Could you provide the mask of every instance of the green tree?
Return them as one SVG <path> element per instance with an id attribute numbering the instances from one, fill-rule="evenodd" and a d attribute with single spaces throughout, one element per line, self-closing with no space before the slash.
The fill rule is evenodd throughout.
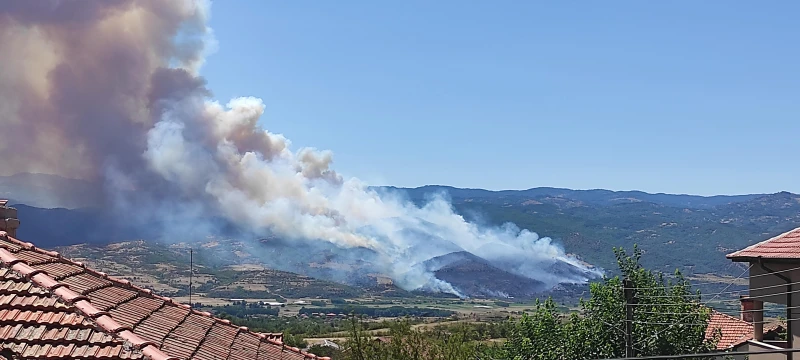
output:
<path id="1" fill-rule="evenodd" d="M 550 299 L 537 305 L 533 313 L 524 315 L 515 325 L 501 352 L 501 358 L 518 360 L 527 359 L 590 359 L 623 357 L 625 353 L 625 303 L 622 277 L 628 278 L 635 293 L 634 317 L 632 336 L 632 345 L 637 356 L 658 355 L 671 355 L 712 351 L 717 339 L 706 340 L 705 336 L 710 310 L 700 303 L 700 294 L 691 292 L 690 286 L 681 273 L 676 271 L 673 277 L 667 279 L 660 273 L 645 269 L 640 264 L 641 251 L 634 245 L 633 255 L 628 255 L 623 249 L 614 249 L 621 276 L 606 279 L 590 285 L 590 298 L 580 302 L 580 312 L 570 315 L 559 313 L 554 302 Z"/>
<path id="2" fill-rule="evenodd" d="M 626 277 L 635 293 L 633 309 L 632 338 L 631 343 L 637 356 L 682 354 L 707 352 L 714 349 L 718 337 L 711 339 L 704 337 L 711 310 L 701 304 L 699 292 L 692 292 L 688 282 L 679 271 L 670 277 L 644 268 L 640 265 L 641 251 L 634 245 L 633 254 L 629 255 L 621 249 L 614 249 L 621 276 L 603 278 L 600 282 L 590 284 L 590 297 L 580 302 L 579 311 L 569 314 L 561 313 L 553 299 L 538 302 L 532 312 L 526 313 L 519 319 L 483 328 L 466 324 L 437 327 L 428 331 L 413 329 L 406 320 L 391 325 L 389 342 L 376 341 L 366 332 L 367 326 L 353 316 L 350 326 L 350 335 L 343 348 L 343 360 L 415 360 L 419 359 L 450 360 L 472 359 L 515 360 L 594 359 L 625 357 L 625 338 L 626 310 L 622 279 Z M 507 341 L 500 347 L 482 345 L 481 341 L 491 335 L 507 336 Z"/>
<path id="3" fill-rule="evenodd" d="M 331 357 L 332 359 L 337 360 L 341 358 L 342 354 L 341 350 L 335 348 L 330 346 L 326 346 L 317 344 L 311 346 L 308 350 L 311 353 L 320 357 Z"/>
<path id="4" fill-rule="evenodd" d="M 363 322 L 355 316 L 351 316 L 350 321 L 349 336 L 341 348 L 343 360 L 364 360 L 381 359 L 379 356 L 380 352 L 372 338 L 365 330 Z"/>
<path id="5" fill-rule="evenodd" d="M 292 347 L 305 348 L 309 345 L 302 336 L 294 335 L 287 331 L 283 332 L 283 340 L 285 344 Z"/>
<path id="6" fill-rule="evenodd" d="M 413 329 L 408 321 L 404 320 L 393 323 L 390 328 L 389 337 L 379 341 L 366 333 L 364 324 L 353 317 L 350 334 L 342 349 L 343 360 L 448 360 L 487 359 L 488 349 L 480 344 L 469 340 L 471 336 L 462 328 L 453 328 L 457 331 L 425 331 Z"/>

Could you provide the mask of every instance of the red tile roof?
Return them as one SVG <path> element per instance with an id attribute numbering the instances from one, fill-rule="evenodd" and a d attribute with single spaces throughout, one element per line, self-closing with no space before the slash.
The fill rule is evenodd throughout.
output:
<path id="1" fill-rule="evenodd" d="M 737 261 L 747 261 L 758 258 L 777 259 L 793 259 L 800 260 L 800 227 L 792 230 L 733 253 L 727 255 L 727 258 Z"/>
<path id="2" fill-rule="evenodd" d="M 719 330 L 721 337 L 717 345 L 717 350 L 725 350 L 742 343 L 753 338 L 754 328 L 752 324 L 738 318 L 712 310 L 705 335 L 706 339 L 712 339 L 717 335 L 716 331 Z"/>
<path id="3" fill-rule="evenodd" d="M 771 331 L 779 332 L 785 330 L 786 328 L 786 322 L 784 321 L 777 320 L 772 322 L 764 324 L 763 329 L 765 334 Z"/>
<path id="4" fill-rule="evenodd" d="M 283 333 L 261 333 L 258 335 L 262 335 L 269 339 L 281 342 L 283 341 Z"/>
<path id="5" fill-rule="evenodd" d="M 254 359 L 285 360 L 326 359 L 283 344 L 281 334 L 260 334 L 184 305 L 154 294 L 149 290 L 132 285 L 129 281 L 112 277 L 62 257 L 57 253 L 39 249 L 29 243 L 22 242 L 0 231 L 0 350 L 9 349 L 22 358 L 144 359 Z"/>

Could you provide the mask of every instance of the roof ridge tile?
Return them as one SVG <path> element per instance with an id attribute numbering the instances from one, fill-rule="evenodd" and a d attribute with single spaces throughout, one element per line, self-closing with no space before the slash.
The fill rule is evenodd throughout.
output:
<path id="1" fill-rule="evenodd" d="M 138 335 L 134 333 L 131 329 L 123 329 L 117 334 L 124 338 L 137 348 L 142 348 L 148 345 L 158 347 L 158 344 L 152 341 L 146 340 L 142 338 Z"/>
<path id="2" fill-rule="evenodd" d="M 9 267 L 13 270 L 17 272 L 27 279 L 36 274 L 36 269 L 35 269 L 29 265 L 24 261 L 20 259 L 20 261 L 14 263 Z"/>
<path id="3" fill-rule="evenodd" d="M 45 289 L 51 291 L 60 286 L 66 286 L 49 276 L 50 275 L 43 271 L 37 274 L 30 277 L 30 280 Z"/>
<path id="4" fill-rule="evenodd" d="M 68 285 L 61 283 L 62 286 L 57 287 L 52 293 L 56 295 L 69 304 L 72 304 L 77 301 L 82 300 L 88 300 L 89 298 L 74 291 L 70 289 Z"/>
<path id="5" fill-rule="evenodd" d="M 85 314 L 90 318 L 95 319 L 99 317 L 104 315 L 108 315 L 108 312 L 97 309 L 90 301 L 85 299 L 80 300 L 76 301 L 72 304 L 74 306 Z"/>
<path id="6" fill-rule="evenodd" d="M 749 325 L 750 323 L 739 318 L 716 310 L 714 309 L 712 309 L 712 313 L 717 313 L 715 314 L 721 315 L 730 319 L 735 320 L 744 324 L 748 324 Z"/>
<path id="7" fill-rule="evenodd" d="M 105 313 L 100 315 L 95 318 L 95 320 L 102 328 L 106 329 L 115 334 L 119 334 L 123 330 L 132 330 L 130 327 L 120 324 L 113 319 L 109 314 Z"/>

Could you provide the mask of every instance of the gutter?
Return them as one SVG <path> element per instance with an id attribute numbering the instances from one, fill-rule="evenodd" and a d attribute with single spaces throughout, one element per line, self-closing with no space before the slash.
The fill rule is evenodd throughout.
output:
<path id="1" fill-rule="evenodd" d="M 793 321 L 792 314 L 792 283 L 791 279 L 780 273 L 778 273 L 764 265 L 762 257 L 758 256 L 758 264 L 761 269 L 785 281 L 786 283 L 786 301 L 787 307 L 786 311 L 787 327 L 787 349 L 793 349 L 793 338 L 792 325 Z M 793 352 L 786 352 L 787 360 L 793 360 Z M 763 320 L 763 314 L 762 316 L 762 322 Z"/>

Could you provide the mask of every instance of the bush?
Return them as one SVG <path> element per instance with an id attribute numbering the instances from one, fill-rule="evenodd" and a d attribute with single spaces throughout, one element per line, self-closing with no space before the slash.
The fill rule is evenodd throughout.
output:
<path id="1" fill-rule="evenodd" d="M 286 345 L 293 347 L 301 348 L 305 348 L 309 345 L 303 338 L 302 336 L 297 335 L 293 335 L 288 331 L 283 333 L 283 340 Z"/>
<path id="2" fill-rule="evenodd" d="M 309 352 L 316 355 L 320 357 L 329 357 L 333 359 L 339 359 L 342 355 L 341 350 L 328 346 L 324 346 L 317 344 L 309 347 Z"/>

